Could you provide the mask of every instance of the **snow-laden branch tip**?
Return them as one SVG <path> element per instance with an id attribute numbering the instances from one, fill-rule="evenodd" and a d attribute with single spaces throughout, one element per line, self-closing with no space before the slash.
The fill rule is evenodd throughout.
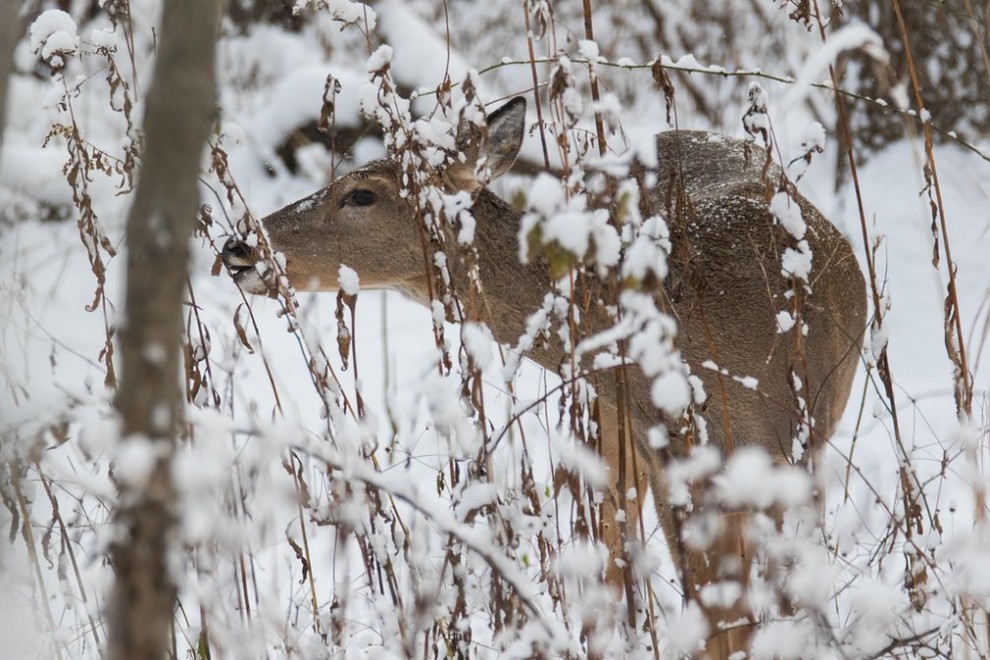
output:
<path id="1" fill-rule="evenodd" d="M 30 43 L 32 52 L 37 54 L 54 69 L 61 69 L 65 62 L 65 58 L 74 53 L 78 50 L 80 42 L 75 22 L 69 14 L 61 10 L 52 9 L 44 11 L 30 26 Z"/>

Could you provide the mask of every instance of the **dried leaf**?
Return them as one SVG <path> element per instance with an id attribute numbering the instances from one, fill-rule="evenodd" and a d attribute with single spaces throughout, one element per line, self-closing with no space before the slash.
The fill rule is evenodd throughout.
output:
<path id="1" fill-rule="evenodd" d="M 962 414 L 969 409 L 971 402 L 971 395 L 966 378 L 964 376 L 966 366 L 960 350 L 955 330 L 958 322 L 958 309 L 955 303 L 955 297 L 950 286 L 944 302 L 944 340 L 947 354 L 954 367 L 953 377 L 954 383 L 954 397 L 957 409 L 957 413 Z"/>
<path id="2" fill-rule="evenodd" d="M 302 549 L 291 537 L 287 537 L 287 541 L 302 565 L 302 575 L 299 584 L 303 584 L 305 583 L 309 573 L 309 564 Z"/>
<path id="3" fill-rule="evenodd" d="M 199 208 L 198 221 L 193 233 L 198 236 L 208 237 L 210 234 L 209 230 L 214 224 L 212 216 L 212 207 L 208 204 L 204 204 Z"/>
<path id="4" fill-rule="evenodd" d="M 672 124 L 672 117 L 674 106 L 674 99 L 675 89 L 671 80 L 667 72 L 664 68 L 661 62 L 661 56 L 658 55 L 654 61 L 651 70 L 653 78 L 658 87 L 663 91 L 665 101 L 666 113 L 666 120 L 668 124 Z"/>
<path id="5" fill-rule="evenodd" d="M 793 4 L 795 8 L 790 12 L 788 16 L 791 20 L 803 24 L 807 30 L 811 30 L 814 24 L 810 0 L 795 0 Z"/>
<path id="6" fill-rule="evenodd" d="M 331 133 L 335 111 L 335 106 L 336 96 L 341 92 L 341 84 L 333 75 L 328 74 L 326 78 L 323 96 L 323 102 L 318 127 L 319 130 L 327 134 Z"/>
<path id="7" fill-rule="evenodd" d="M 337 327 L 338 331 L 337 336 L 338 351 L 342 362 L 342 370 L 346 371 L 348 367 L 351 342 L 351 333 L 344 319 L 344 307 L 345 305 L 353 311 L 353 305 L 357 296 L 345 294 L 341 289 L 337 295 L 337 302 L 335 315 L 337 322 Z"/>
<path id="8" fill-rule="evenodd" d="M 536 26 L 534 33 L 534 37 L 539 40 L 543 38 L 547 32 L 551 18 L 551 10 L 548 3 L 544 0 L 529 0 L 528 4 L 528 9 L 531 13 L 533 20 Z"/>
<path id="9" fill-rule="evenodd" d="M 104 381 L 105 387 L 109 389 L 116 389 L 117 383 L 113 359 L 114 353 L 113 337 L 116 329 L 110 328 L 107 334 L 104 347 L 99 354 L 99 361 L 105 364 L 107 371 Z"/>
<path id="10" fill-rule="evenodd" d="M 236 332 L 240 341 L 250 353 L 254 354 L 254 349 L 248 340 L 246 332 L 240 318 L 241 309 L 246 306 L 243 302 L 236 308 L 233 320 Z"/>
<path id="11" fill-rule="evenodd" d="M 923 558 L 918 556 L 915 552 L 909 552 L 906 556 L 906 563 L 904 577 L 905 588 L 908 593 L 911 604 L 917 612 L 922 612 L 927 602 L 927 594 L 925 589 L 928 579 L 927 569 Z"/>
<path id="12" fill-rule="evenodd" d="M 933 238 L 933 244 L 932 263 L 933 267 L 938 268 L 940 263 L 939 248 L 938 206 L 933 194 L 934 190 L 934 185 L 932 171 L 929 165 L 926 163 L 923 169 L 926 184 L 923 192 L 927 194 L 932 219 L 931 226 L 931 230 Z"/>
<path id="13" fill-rule="evenodd" d="M 53 498 L 51 501 L 54 508 L 51 519 L 46 527 L 41 539 L 42 554 L 47 562 L 49 569 L 54 568 L 55 565 L 51 557 L 51 543 L 53 531 L 59 513 L 57 499 Z"/>
<path id="14" fill-rule="evenodd" d="M 311 499 L 310 492 L 304 474 L 302 463 L 298 461 L 298 466 L 295 475 L 298 491 L 299 502 L 304 506 L 309 506 Z"/>
<path id="15" fill-rule="evenodd" d="M 20 510 L 16 502 L 14 494 L 8 491 L 9 483 L 5 478 L 0 480 L 0 497 L 11 516 L 11 521 L 8 536 L 9 545 L 12 545 L 17 537 L 17 532 L 20 526 Z M 7 477 L 6 469 L 17 469 L 16 464 L 10 464 L 4 469 L 0 470 L 0 477 Z"/>
<path id="16" fill-rule="evenodd" d="M 572 75 L 565 68 L 558 65 L 554 69 L 551 75 L 551 81 L 550 85 L 549 98 L 553 100 L 559 99 L 567 88 L 574 86 L 574 80 Z"/>
<path id="17" fill-rule="evenodd" d="M 772 145 L 766 95 L 760 85 L 756 83 L 751 83 L 748 93 L 749 106 L 742 119 L 744 130 L 755 139 L 759 137 L 769 153 Z"/>

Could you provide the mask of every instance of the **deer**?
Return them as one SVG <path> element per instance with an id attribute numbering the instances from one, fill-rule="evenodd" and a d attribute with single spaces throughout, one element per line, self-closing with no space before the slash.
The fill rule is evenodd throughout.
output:
<path id="1" fill-rule="evenodd" d="M 643 180 L 656 182 L 639 201 L 645 212 L 663 215 L 669 226 L 668 276 L 649 292 L 677 324 L 675 346 L 708 395 L 698 413 L 706 422 L 708 442 L 726 454 L 745 446 L 763 447 L 779 465 L 794 462 L 794 441 L 803 422 L 794 407 L 797 373 L 809 418 L 813 419 L 804 461 L 831 437 L 845 409 L 859 359 L 866 320 L 866 288 L 853 248 L 840 232 L 789 183 L 766 149 L 751 141 L 696 131 L 669 130 L 656 134 L 657 168 Z M 283 253 L 289 282 L 298 290 L 336 290 L 340 265 L 356 268 L 364 288 L 387 288 L 429 305 L 431 292 L 421 224 L 414 199 L 402 193 L 402 172 L 398 159 L 386 158 L 366 164 L 261 220 L 273 249 Z M 680 566 L 687 598 L 708 584 L 731 579 L 745 585 L 751 558 L 743 538 L 744 514 L 720 511 L 721 532 L 711 545 L 700 550 L 684 545 L 678 511 L 668 503 L 664 465 L 688 454 L 694 438 L 656 408 L 650 397 L 650 381 L 636 366 L 620 366 L 614 379 L 598 383 L 600 453 L 612 481 L 601 513 L 604 540 L 612 556 L 606 581 L 629 593 L 629 574 L 618 569 L 627 533 L 634 528 L 648 487 L 673 559 Z M 518 236 L 522 214 L 484 185 L 509 170 L 520 152 L 526 125 L 526 100 L 519 96 L 487 116 L 486 138 L 436 174 L 449 191 L 469 191 L 475 223 L 476 271 L 484 297 L 485 319 L 496 341 L 509 346 L 520 338 L 528 316 L 538 309 L 554 281 L 544 259 L 521 263 Z M 806 239 L 814 256 L 801 318 L 806 329 L 782 333 L 777 316 L 795 294 L 795 281 L 781 269 L 781 258 L 792 239 L 770 211 L 771 194 L 784 185 L 807 225 Z M 735 602 L 703 605 L 711 633 L 702 653 L 721 659 L 746 648 L 756 624 L 743 596 Z M 235 282 L 246 292 L 272 296 L 273 283 L 257 268 L 259 253 L 239 238 L 229 239 L 221 256 Z M 583 311 L 591 332 L 602 331 L 615 321 L 595 302 L 615 287 L 589 270 L 582 275 Z M 541 367 L 557 372 L 566 356 L 561 342 L 552 337 L 526 354 Z M 452 289 L 468 292 L 471 275 L 461 259 L 448 259 Z M 649 430 L 665 425 L 670 443 L 662 450 L 648 440 Z M 759 384 L 755 388 L 730 375 L 751 377 Z M 630 485 L 635 489 L 634 502 L 625 498 Z M 444 249 L 462 248 L 452 239 Z"/>

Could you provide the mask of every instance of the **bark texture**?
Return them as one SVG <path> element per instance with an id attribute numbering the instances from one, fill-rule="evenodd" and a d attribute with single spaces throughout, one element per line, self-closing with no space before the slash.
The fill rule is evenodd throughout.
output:
<path id="1" fill-rule="evenodd" d="M 9 77 L 13 69 L 13 56 L 15 47 L 22 34 L 23 26 L 18 16 L 20 7 L 22 3 L 17 0 L 4 0 L 0 5 L 0 147 L 2 147 L 6 115 L 6 102 Z"/>
<path id="2" fill-rule="evenodd" d="M 169 550 L 177 551 L 174 535 L 176 516 L 170 470 L 171 455 L 181 428 L 183 396 L 180 385 L 182 314 L 189 253 L 188 242 L 194 226 L 199 199 L 197 184 L 203 150 L 215 113 L 215 46 L 219 22 L 219 0 L 171 0 L 164 2 L 160 43 L 153 84 L 149 91 L 144 122 L 146 145 L 135 201 L 128 219 L 127 287 L 125 320 L 120 334 L 123 374 L 116 401 L 122 420 L 124 455 L 139 456 L 146 451 L 154 451 L 153 467 L 142 475 L 132 462 L 118 461 L 116 473 L 121 496 L 116 518 L 120 536 L 112 551 L 117 577 L 111 597 L 109 619 L 111 628 L 108 654 L 111 660 L 165 658 L 168 653 L 168 633 L 176 598 L 176 588 L 169 563 Z"/>

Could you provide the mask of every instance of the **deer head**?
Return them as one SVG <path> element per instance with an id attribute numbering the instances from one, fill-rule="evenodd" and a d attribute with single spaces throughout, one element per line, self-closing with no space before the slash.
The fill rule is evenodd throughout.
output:
<path id="1" fill-rule="evenodd" d="M 263 222 L 274 250 L 287 255 L 286 269 L 291 284 L 299 290 L 335 289 L 340 265 L 351 265 L 359 270 L 363 288 L 395 288 L 418 298 L 425 297 L 425 274 L 420 223 L 414 201 L 409 199 L 403 189 L 401 168 L 398 160 L 386 158 L 372 162 L 335 180 L 328 186 L 266 217 Z M 449 191 L 463 190 L 479 194 L 486 182 L 504 174 L 515 161 L 522 143 L 525 123 L 525 100 L 518 96 L 490 115 L 487 120 L 487 133 L 470 125 L 460 131 L 457 139 L 459 159 L 436 173 Z M 234 279 L 243 290 L 266 295 L 273 287 L 258 269 L 259 256 L 256 250 L 241 240 L 231 239 L 224 246 L 222 256 Z"/>

